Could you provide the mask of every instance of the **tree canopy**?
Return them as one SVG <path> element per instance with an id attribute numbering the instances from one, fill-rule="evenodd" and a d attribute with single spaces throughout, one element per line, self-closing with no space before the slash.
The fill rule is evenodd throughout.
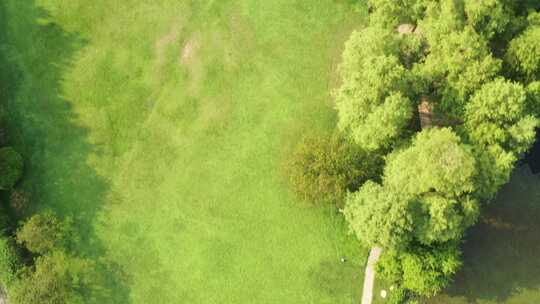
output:
<path id="1" fill-rule="evenodd" d="M 352 229 L 359 238 L 370 244 L 390 248 L 403 248 L 413 241 L 428 245 L 437 242 L 443 242 L 460 238 L 466 228 L 474 223 L 478 214 L 478 203 L 470 195 L 474 190 L 474 180 L 476 173 L 475 159 L 467 146 L 460 143 L 460 138 L 448 128 L 436 129 L 426 129 L 419 133 L 408 148 L 397 151 L 388 157 L 384 173 L 382 186 L 373 182 L 368 182 L 357 192 L 349 195 L 344 213 Z"/>
<path id="2" fill-rule="evenodd" d="M 399 40 L 391 31 L 375 28 L 369 28 L 353 33 L 346 45 L 340 70 L 344 82 L 336 94 L 336 106 L 339 116 L 338 128 L 349 135 L 354 141 L 365 149 L 371 151 L 389 147 L 394 141 L 400 137 L 412 116 L 412 104 L 409 98 L 409 71 L 402 65 L 398 56 L 399 50 Z"/>
<path id="3" fill-rule="evenodd" d="M 100 281 L 96 272 L 95 265 L 91 260 L 73 256 L 61 251 L 54 251 L 37 258 L 34 265 L 30 267 L 25 267 L 22 271 L 21 278 L 15 281 L 11 286 L 9 292 L 9 296 L 10 302 L 22 304 L 39 303 L 47 304 L 70 303 L 76 304 L 92 302 L 98 289 L 98 285 Z"/>
<path id="4" fill-rule="evenodd" d="M 338 129 L 360 147 L 372 154 L 386 156 L 385 167 L 380 179 L 366 182 L 359 190 L 347 196 L 344 213 L 352 231 L 364 242 L 385 248 L 380 270 L 388 274 L 404 289 L 423 295 L 432 295 L 448 284 L 460 264 L 459 243 L 466 229 L 477 221 L 481 204 L 490 202 L 502 185 L 507 182 L 516 163 L 532 145 L 539 122 L 540 104 L 540 4 L 534 1 L 487 0 L 483 1 L 448 0 L 429 1 L 425 0 L 370 0 L 370 23 L 366 28 L 352 33 L 346 44 L 339 70 L 342 83 L 336 94 L 336 107 L 338 115 Z M 426 114 L 431 122 L 424 124 Z"/>
<path id="5" fill-rule="evenodd" d="M 61 220 L 55 216 L 52 212 L 46 212 L 34 215 L 30 218 L 17 230 L 16 235 L 17 242 L 24 245 L 30 252 L 38 254 L 44 254 L 54 250 L 56 248 L 64 248 L 68 242 L 71 230 L 71 223 L 69 219 Z"/>
<path id="6" fill-rule="evenodd" d="M 530 107 L 527 106 L 527 92 L 523 85 L 500 78 L 482 86 L 472 97 L 466 107 L 465 116 L 465 128 L 471 142 L 477 144 L 486 146 L 493 145 L 499 145 L 506 151 L 519 155 L 526 151 L 534 141 L 535 135 L 535 128 L 538 123 L 538 119 L 533 114 L 529 114 Z"/>
<path id="7" fill-rule="evenodd" d="M 529 21 L 532 25 L 517 37 L 510 41 L 510 44 L 506 54 L 506 59 L 517 74 L 527 81 L 537 80 L 540 75 L 540 13 L 534 13 L 529 16 Z"/>
<path id="8" fill-rule="evenodd" d="M 384 180 L 386 185 L 396 190 L 413 196 L 428 193 L 441 193 L 453 197 L 460 197 L 464 194 L 472 192 L 474 188 L 473 179 L 476 172 L 474 159 L 468 147 L 462 144 L 460 139 L 450 128 L 430 128 L 418 133 L 406 149 L 398 150 L 389 156 L 384 171 Z"/>
<path id="9" fill-rule="evenodd" d="M 457 243 L 453 242 L 449 242 L 441 246 L 412 246 L 402 252 L 391 250 L 387 252 L 381 257 L 381 261 L 377 266 L 379 274 L 389 282 L 400 284 L 400 288 L 412 291 L 417 294 L 429 296 L 437 293 L 447 286 L 451 281 L 452 275 L 454 275 L 462 264 L 461 259 L 461 253 Z"/>
<path id="10" fill-rule="evenodd" d="M 485 199 L 491 199 L 500 187 L 508 181 L 515 162 L 530 148 L 535 139 L 535 130 L 538 125 L 539 121 L 534 112 L 537 107 L 535 97 L 527 97 L 527 91 L 522 84 L 499 78 L 482 86 L 471 98 L 466 107 L 464 118 L 465 122 L 464 127 L 465 134 L 474 146 L 478 161 L 480 174 L 477 180 L 479 197 Z"/>

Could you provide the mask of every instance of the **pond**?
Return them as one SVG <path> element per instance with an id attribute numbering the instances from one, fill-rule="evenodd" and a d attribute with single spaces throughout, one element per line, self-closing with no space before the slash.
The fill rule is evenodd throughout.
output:
<path id="1" fill-rule="evenodd" d="M 538 174 L 540 171 L 540 128 L 538 128 L 536 134 L 536 140 L 532 147 L 527 155 L 526 154 L 525 160 L 528 164 L 533 174 Z"/>

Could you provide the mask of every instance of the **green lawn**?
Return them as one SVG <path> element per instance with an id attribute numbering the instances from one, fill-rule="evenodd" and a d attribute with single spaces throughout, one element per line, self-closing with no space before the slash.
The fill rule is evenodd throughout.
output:
<path id="1" fill-rule="evenodd" d="M 364 22 L 367 10 L 349 0 L 294 1 L 288 0 L 192 0 L 3 0 L 0 4 L 0 98 L 7 100 L 11 140 L 26 158 L 25 180 L 19 187 L 31 195 L 32 209 L 50 208 L 75 217 L 82 234 L 80 251 L 99 258 L 108 268 L 112 303 L 358 303 L 366 251 L 346 235 L 345 225 L 333 209 L 306 207 L 293 199 L 283 182 L 281 163 L 302 133 L 329 129 L 336 123 L 329 92 L 335 85 L 335 70 L 344 41 L 352 29 Z M 347 263 L 340 263 L 340 256 L 348 256 Z"/>

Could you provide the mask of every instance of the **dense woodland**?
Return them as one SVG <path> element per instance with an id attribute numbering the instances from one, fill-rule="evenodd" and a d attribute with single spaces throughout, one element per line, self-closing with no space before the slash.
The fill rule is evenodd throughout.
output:
<path id="1" fill-rule="evenodd" d="M 397 292 L 391 293 L 389 301 L 395 303 L 413 302 L 416 297 L 435 295 L 448 285 L 462 264 L 460 246 L 467 229 L 476 223 L 483 207 L 491 202 L 503 184 L 508 182 L 512 170 L 533 144 L 540 115 L 540 1 L 487 0 L 483 1 L 370 0 L 370 26 L 353 32 L 346 43 L 339 71 L 342 82 L 334 95 L 338 114 L 337 132 L 329 139 L 323 136 L 306 138 L 290 159 L 290 179 L 292 187 L 300 197 L 313 202 L 333 202 L 340 207 L 354 234 L 366 245 L 383 248 L 383 255 L 377 265 L 377 275 L 399 287 Z"/>

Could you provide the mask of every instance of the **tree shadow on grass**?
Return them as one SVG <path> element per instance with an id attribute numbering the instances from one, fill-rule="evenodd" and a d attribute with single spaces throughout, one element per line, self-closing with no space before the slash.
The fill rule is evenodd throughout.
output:
<path id="1" fill-rule="evenodd" d="M 540 177 L 532 174 L 528 166 L 524 165 L 514 171 L 511 181 L 500 191 L 496 200 L 486 207 L 478 224 L 469 232 L 464 245 L 464 266 L 455 279 L 455 283 L 442 295 L 433 299 L 430 303 L 487 303 L 507 303 L 511 298 L 518 297 L 523 291 L 539 290 L 535 292 L 540 294 Z M 515 303 L 531 303 L 536 302 L 529 297 L 525 302 L 512 302 Z"/>
<path id="2" fill-rule="evenodd" d="M 311 285 L 326 297 L 319 299 L 320 303 L 338 303 L 338 298 L 340 303 L 359 303 L 361 298 L 364 269 L 369 250 L 366 246 L 358 241 L 354 235 L 348 233 L 348 225 L 343 217 L 337 214 L 335 207 L 324 207 L 324 212 L 330 219 L 332 241 L 335 247 L 335 255 L 326 258 L 316 265 L 312 266 L 309 272 L 309 277 Z"/>
<path id="3" fill-rule="evenodd" d="M 71 61 L 76 52 L 85 46 L 86 41 L 75 33 L 68 33 L 55 23 L 46 10 L 37 6 L 33 0 L 3 0 L 0 4 L 0 101 L 7 110 L 7 125 L 10 143 L 22 154 L 25 162 L 25 173 L 21 183 L 17 187 L 19 191 L 28 192 L 30 205 L 18 215 L 22 217 L 49 207 L 61 215 L 73 217 L 80 235 L 80 244 L 77 249 L 82 254 L 97 260 L 107 280 L 108 291 L 99 302 L 128 303 L 128 293 L 121 269 L 104 259 L 104 250 L 94 233 L 93 222 L 103 205 L 109 188 L 107 181 L 100 177 L 87 162 L 90 155 L 101 153 L 88 140 L 88 130 L 75 123 L 77 117 L 71 106 L 71 102 L 63 98 L 61 88 L 63 74 L 71 67 Z"/>

